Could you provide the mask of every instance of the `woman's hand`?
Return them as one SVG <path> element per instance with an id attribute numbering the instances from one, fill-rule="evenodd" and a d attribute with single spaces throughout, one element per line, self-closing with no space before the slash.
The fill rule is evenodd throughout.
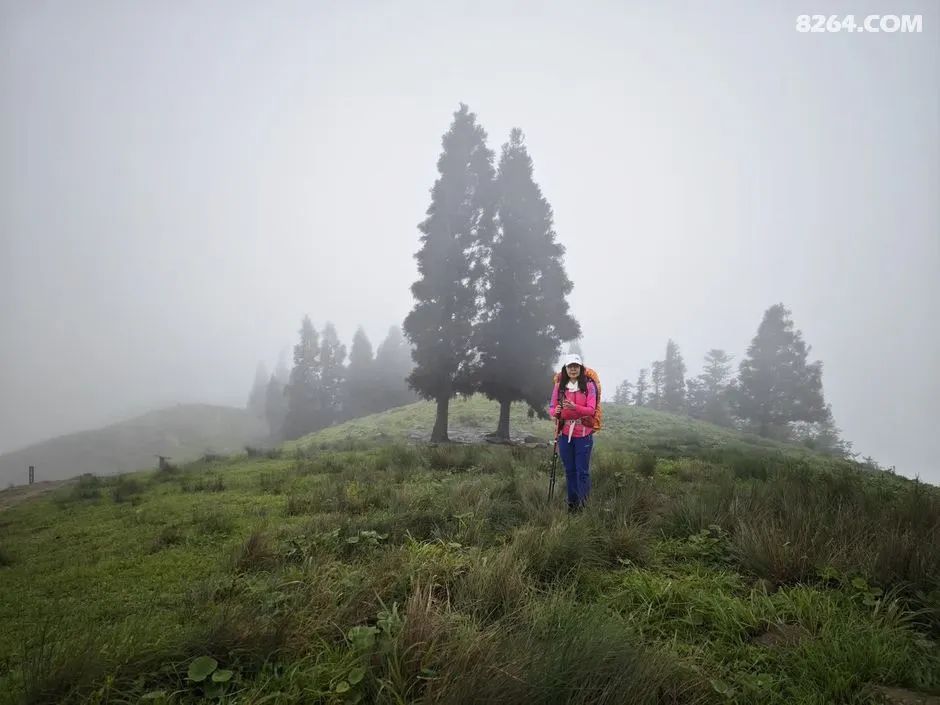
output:
<path id="1" fill-rule="evenodd" d="M 566 398 L 564 399 L 563 399 L 561 403 L 563 409 L 574 409 L 576 405 L 570 401 Z"/>

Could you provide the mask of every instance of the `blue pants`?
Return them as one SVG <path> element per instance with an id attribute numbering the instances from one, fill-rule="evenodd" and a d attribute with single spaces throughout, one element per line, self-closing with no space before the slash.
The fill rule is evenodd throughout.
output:
<path id="1" fill-rule="evenodd" d="M 591 483 L 589 471 L 591 453 L 593 446 L 593 433 L 581 438 L 573 437 L 569 443 L 567 434 L 562 434 L 558 441 L 558 452 L 566 471 L 566 477 L 568 501 L 569 506 L 581 506 L 586 501 L 591 489 Z"/>

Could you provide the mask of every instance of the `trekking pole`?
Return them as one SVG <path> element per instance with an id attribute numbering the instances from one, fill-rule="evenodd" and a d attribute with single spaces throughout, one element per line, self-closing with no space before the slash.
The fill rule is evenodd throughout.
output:
<path id="1" fill-rule="evenodd" d="M 555 423 L 554 436 L 553 453 L 551 466 L 549 490 L 548 497 L 548 501 L 551 502 L 553 495 L 556 479 L 556 471 L 558 455 L 559 419 L 557 417 Z"/>

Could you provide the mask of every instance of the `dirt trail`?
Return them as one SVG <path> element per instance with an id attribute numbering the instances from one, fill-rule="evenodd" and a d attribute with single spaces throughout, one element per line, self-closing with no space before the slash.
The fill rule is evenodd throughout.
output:
<path id="1" fill-rule="evenodd" d="M 26 485 L 0 490 L 0 512 L 15 506 L 25 501 L 38 497 L 51 491 L 69 481 L 67 480 L 61 480 L 59 481 L 45 481 L 37 482 L 31 485 Z"/>

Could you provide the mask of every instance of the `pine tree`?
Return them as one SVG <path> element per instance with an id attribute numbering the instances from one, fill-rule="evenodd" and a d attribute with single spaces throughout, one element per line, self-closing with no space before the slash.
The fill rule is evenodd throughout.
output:
<path id="1" fill-rule="evenodd" d="M 376 388 L 374 398 L 376 412 L 405 405 L 415 402 L 418 398 L 414 391 L 410 389 L 406 381 L 413 368 L 411 349 L 398 326 L 391 326 L 386 337 L 376 350 L 375 362 Z"/>
<path id="2" fill-rule="evenodd" d="M 261 419 L 265 419 L 265 403 L 267 388 L 269 377 L 266 367 L 263 362 L 259 362 L 256 369 L 255 378 L 249 396 L 246 407 L 249 414 L 256 418 Z"/>
<path id="3" fill-rule="evenodd" d="M 748 349 L 746 358 L 739 364 L 739 380 L 734 395 L 734 405 L 736 414 L 750 423 L 760 435 L 787 438 L 794 422 L 824 422 L 827 417 L 827 410 L 822 391 L 822 362 L 807 363 L 809 349 L 802 339 L 802 333 L 794 329 L 789 310 L 777 303 L 766 311 L 757 333 Z"/>
<path id="4" fill-rule="evenodd" d="M 511 131 L 509 142 L 503 145 L 497 176 L 497 200 L 498 232 L 493 244 L 485 282 L 484 309 L 474 337 L 481 358 L 476 374 L 477 390 L 500 404 L 500 414 L 495 436 L 509 439 L 510 408 L 513 401 L 526 401 L 534 410 L 544 407 L 545 392 L 563 341 L 580 336 L 580 326 L 570 314 L 566 297 L 573 287 L 565 272 L 563 261 L 564 247 L 556 242 L 552 210 L 533 178 L 533 165 L 520 128 Z"/>
<path id="5" fill-rule="evenodd" d="M 319 399 L 323 417 L 321 422 L 323 426 L 330 425 L 339 419 L 342 413 L 342 406 L 343 386 L 345 373 L 344 364 L 346 356 L 346 348 L 340 341 L 333 323 L 327 322 L 320 338 L 320 372 Z"/>
<path id="6" fill-rule="evenodd" d="M 348 366 L 346 372 L 343 400 L 343 418 L 349 419 L 365 416 L 379 410 L 376 403 L 377 383 L 375 366 L 372 345 L 361 325 L 354 335 L 350 350 Z"/>
<path id="7" fill-rule="evenodd" d="M 661 409 L 663 405 L 663 377 L 664 361 L 654 361 L 651 365 L 651 383 L 652 389 L 649 399 L 648 406 L 655 409 Z"/>
<path id="8" fill-rule="evenodd" d="M 648 389 L 648 383 L 647 379 L 648 375 L 648 371 L 644 368 L 639 372 L 636 384 L 636 389 L 634 397 L 634 405 L 638 407 L 646 406 L 648 403 L 647 393 Z"/>
<path id="9" fill-rule="evenodd" d="M 320 391 L 320 354 L 319 337 L 308 316 L 304 316 L 300 332 L 300 340 L 294 348 L 294 365 L 290 373 L 290 379 L 286 387 L 286 392 L 288 403 L 283 433 L 285 440 L 292 440 L 323 426 L 324 415 L 321 404 Z"/>
<path id="10" fill-rule="evenodd" d="M 473 327 L 478 317 L 481 282 L 487 253 L 492 244 L 495 228 L 494 215 L 495 211 L 493 154 L 485 144 L 486 134 L 466 105 L 461 104 L 448 131 L 442 139 L 443 151 L 437 163 L 439 177 L 434 185 L 426 219 L 419 225 L 422 246 L 416 255 L 420 277 L 410 288 L 417 302 L 404 321 L 404 333 L 414 345 L 413 358 L 416 364 L 408 379 L 410 386 L 425 398 L 437 401 L 437 411 L 431 441 L 438 442 L 448 441 L 447 427 L 449 401 L 455 394 L 473 392 L 475 353 L 472 343 Z"/>
<path id="11" fill-rule="evenodd" d="M 705 411 L 707 405 L 706 392 L 701 376 L 688 379 L 686 383 L 686 411 L 692 418 L 703 419 Z"/>
<path id="12" fill-rule="evenodd" d="M 285 420 L 287 415 L 288 403 L 284 384 L 279 380 L 277 374 L 272 374 L 266 387 L 265 402 L 265 417 L 268 426 L 270 439 L 275 443 L 285 440 L 284 431 Z"/>
<path id="13" fill-rule="evenodd" d="M 671 339 L 667 341 L 666 353 L 662 370 L 662 409 L 674 413 L 682 413 L 685 409 L 685 376 L 686 368 L 677 344 Z"/>
<path id="14" fill-rule="evenodd" d="M 632 383 L 627 380 L 623 380 L 617 388 L 613 400 L 615 404 L 629 405 L 633 403 Z"/>
<path id="15" fill-rule="evenodd" d="M 720 349 L 711 349 L 706 353 L 704 370 L 699 378 L 703 391 L 703 405 L 700 418 L 717 425 L 732 426 L 732 418 L 729 397 L 733 357 Z"/>

